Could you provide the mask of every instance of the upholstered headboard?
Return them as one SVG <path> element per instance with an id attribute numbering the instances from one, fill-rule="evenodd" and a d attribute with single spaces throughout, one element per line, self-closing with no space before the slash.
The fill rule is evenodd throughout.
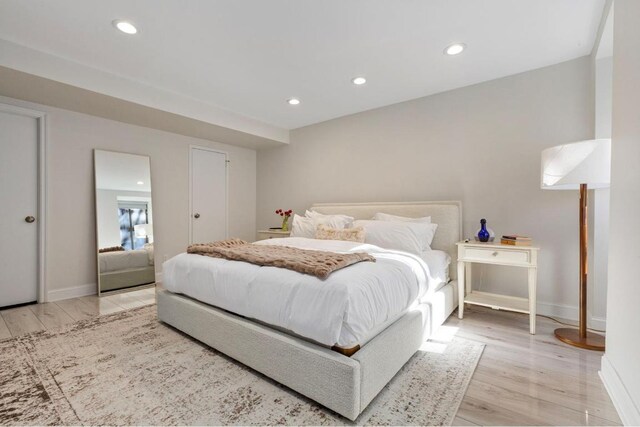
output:
<path id="1" fill-rule="evenodd" d="M 357 219 L 371 219 L 376 213 L 381 212 L 389 214 L 416 218 L 420 217 L 431 216 L 432 223 L 439 224 L 431 248 L 444 251 L 450 254 L 452 261 L 450 267 L 450 277 L 454 280 L 457 276 L 457 248 L 455 244 L 462 239 L 462 210 L 460 201 L 424 201 L 422 202 L 386 202 L 364 203 L 320 203 L 312 205 L 311 210 L 324 214 L 343 214 L 351 216 Z"/>

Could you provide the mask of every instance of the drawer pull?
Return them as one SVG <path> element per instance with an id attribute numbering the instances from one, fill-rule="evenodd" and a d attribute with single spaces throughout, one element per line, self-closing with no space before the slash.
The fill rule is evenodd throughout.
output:
<path id="1" fill-rule="evenodd" d="M 496 251 L 497 252 L 493 252 L 492 255 L 495 256 L 493 257 L 498 256 L 498 252 Z"/>

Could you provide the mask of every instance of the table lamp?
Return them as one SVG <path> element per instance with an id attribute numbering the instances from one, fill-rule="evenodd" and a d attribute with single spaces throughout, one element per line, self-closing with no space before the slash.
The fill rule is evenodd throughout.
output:
<path id="1" fill-rule="evenodd" d="M 148 242 L 151 243 L 153 238 L 153 228 L 151 223 L 147 224 L 142 224 L 134 225 L 134 229 L 135 237 L 138 238 L 147 238 Z"/>
<path id="2" fill-rule="evenodd" d="M 579 329 L 569 328 L 559 328 L 554 331 L 555 336 L 561 341 L 574 346 L 587 349 L 604 351 L 605 345 L 605 340 L 604 336 L 587 331 L 587 256 L 588 234 L 587 213 L 587 189 L 607 188 L 610 184 L 611 139 L 597 139 L 556 146 L 543 150 L 541 165 L 542 169 L 541 176 L 542 181 L 541 188 L 547 190 L 580 190 L 579 224 L 580 238 Z"/>

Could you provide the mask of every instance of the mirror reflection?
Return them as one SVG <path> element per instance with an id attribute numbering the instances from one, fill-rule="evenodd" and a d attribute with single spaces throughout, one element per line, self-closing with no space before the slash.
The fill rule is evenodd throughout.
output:
<path id="1" fill-rule="evenodd" d="M 137 155 L 99 150 L 94 151 L 97 239 L 98 289 L 99 293 L 124 289 L 154 283 L 155 279 L 153 240 L 153 214 L 151 192 L 150 161 L 148 156 Z"/>

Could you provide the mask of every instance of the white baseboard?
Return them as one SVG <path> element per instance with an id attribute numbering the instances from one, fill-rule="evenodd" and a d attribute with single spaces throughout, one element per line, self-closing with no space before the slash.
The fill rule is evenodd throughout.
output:
<path id="1" fill-rule="evenodd" d="M 606 330 L 606 319 L 601 317 L 594 317 L 590 315 L 588 315 L 588 324 L 590 328 L 601 330 Z"/>
<path id="2" fill-rule="evenodd" d="M 579 310 L 577 306 L 572 306 L 561 304 L 548 303 L 537 301 L 537 308 L 538 314 L 570 320 L 578 321 L 579 317 Z M 588 327 L 593 329 L 604 330 L 606 329 L 606 321 L 604 318 L 594 317 L 588 312 Z"/>
<path id="3" fill-rule="evenodd" d="M 610 397 L 624 425 L 640 425 L 640 409 L 637 407 L 613 365 L 606 354 L 602 358 L 601 370 L 599 372 L 601 378 Z"/>
<path id="4" fill-rule="evenodd" d="M 93 295 L 97 294 L 97 284 L 91 283 L 92 284 L 80 285 L 82 286 L 71 287 L 55 290 L 51 290 L 47 292 L 47 302 L 52 302 L 67 299 L 80 297 L 89 295 Z"/>
<path id="5" fill-rule="evenodd" d="M 537 310 L 539 314 L 571 320 L 578 320 L 579 316 L 579 311 L 577 306 L 572 306 L 561 304 L 550 303 L 538 301 L 537 304 Z"/>

